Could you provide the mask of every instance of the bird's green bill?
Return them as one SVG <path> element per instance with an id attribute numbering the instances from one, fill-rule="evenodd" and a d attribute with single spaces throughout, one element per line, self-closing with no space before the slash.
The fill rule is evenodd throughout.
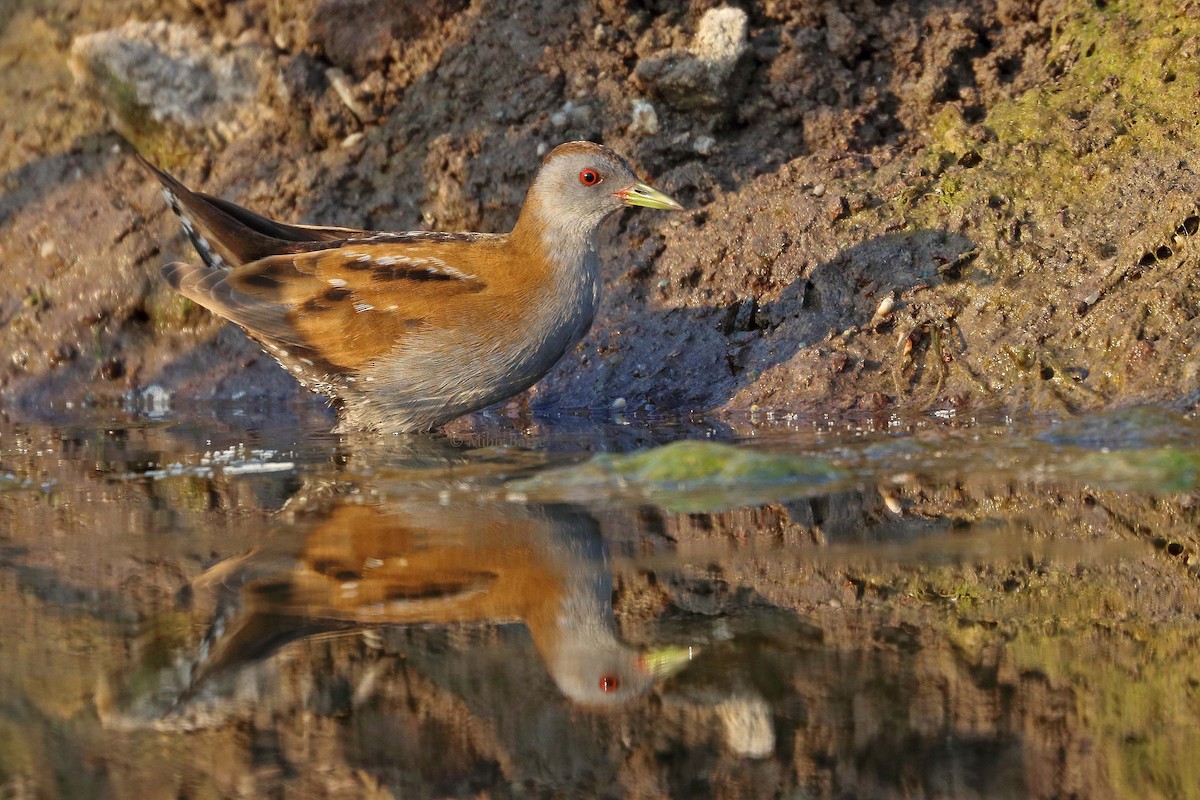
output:
<path id="1" fill-rule="evenodd" d="M 644 183 L 638 182 L 615 193 L 626 206 L 639 206 L 654 209 L 679 211 L 684 210 L 682 205 L 667 195 Z"/>
<path id="2" fill-rule="evenodd" d="M 663 679 L 678 672 L 686 666 L 698 652 L 698 648 L 688 647 L 669 646 L 645 651 L 641 656 L 641 665 L 645 672 L 655 680 Z"/>

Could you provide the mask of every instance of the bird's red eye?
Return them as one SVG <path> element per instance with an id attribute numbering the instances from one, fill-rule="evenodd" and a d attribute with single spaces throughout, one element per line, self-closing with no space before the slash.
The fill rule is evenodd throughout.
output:
<path id="1" fill-rule="evenodd" d="M 586 186 L 593 186 L 597 184 L 601 181 L 601 175 L 594 169 L 590 168 L 586 168 L 580 171 L 579 178 L 580 182 Z"/>
<path id="2" fill-rule="evenodd" d="M 609 675 L 605 675 L 600 680 L 600 690 L 606 693 L 616 691 L 620 685 L 619 679 L 615 676 Z"/>

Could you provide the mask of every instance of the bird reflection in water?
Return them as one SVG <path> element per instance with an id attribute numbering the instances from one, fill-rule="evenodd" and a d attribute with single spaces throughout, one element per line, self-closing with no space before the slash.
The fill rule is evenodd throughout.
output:
<path id="1" fill-rule="evenodd" d="M 608 549 L 592 516 L 567 506 L 445 505 L 430 500 L 374 505 L 339 500 L 292 548 L 278 543 L 216 565 L 192 584 L 196 598 L 212 596 L 216 613 L 172 710 L 177 713 L 211 680 L 261 660 L 291 641 L 315 635 L 357 631 L 387 624 L 524 623 L 553 681 L 568 699 L 587 706 L 613 706 L 646 693 L 656 682 L 684 668 L 694 653 L 690 646 L 637 649 L 619 639 L 613 617 Z"/>

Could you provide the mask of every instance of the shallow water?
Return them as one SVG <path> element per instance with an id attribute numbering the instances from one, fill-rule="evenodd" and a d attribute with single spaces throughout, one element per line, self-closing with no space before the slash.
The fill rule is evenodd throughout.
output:
<path id="1" fill-rule="evenodd" d="M 0 688 L 0 781 L 6 797 L 378 796 L 847 797 L 1197 796 L 1200 792 L 1200 604 L 1196 572 L 1200 431 L 1193 419 L 1141 409 L 1066 422 L 939 418 L 543 419 L 527 422 L 481 417 L 451 436 L 342 438 L 323 433 L 327 420 L 268 419 L 239 409 L 0 423 Z"/>

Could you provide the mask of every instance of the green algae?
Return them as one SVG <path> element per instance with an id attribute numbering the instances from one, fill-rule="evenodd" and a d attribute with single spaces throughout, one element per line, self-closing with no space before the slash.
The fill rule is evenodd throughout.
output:
<path id="1" fill-rule="evenodd" d="M 919 301 L 901 287 L 895 325 L 921 341 L 943 320 L 928 313 L 929 298 L 958 297 L 954 322 L 962 334 L 945 370 L 934 370 L 910 388 L 884 376 L 872 387 L 903 405 L 953 401 L 1073 413 L 1120 401 L 1176 398 L 1194 390 L 1194 372 L 1181 364 L 1194 353 L 1186 316 L 1174 310 L 1191 291 L 1168 277 L 1188 269 L 1200 193 L 1189 158 L 1200 148 L 1200 73 L 1192 63 L 1200 46 L 1200 15 L 1183 13 L 1173 3 L 1116 1 L 1105 4 L 1068 0 L 1052 27 L 1041 82 L 1011 98 L 988 103 L 986 117 L 975 123 L 951 103 L 930 119 L 927 146 L 910 157 L 853 180 L 845 191 L 866 191 L 881 201 L 834 223 L 839 232 L 861 240 L 861 229 L 953 232 L 969 239 L 977 255 L 961 275 L 943 276 L 933 262 L 912 290 L 926 292 Z M 903 362 L 900 349 L 891 337 L 868 343 L 871 357 L 890 365 Z M 1133 279 L 1154 270 L 1151 281 L 1134 286 Z"/>
<path id="2" fill-rule="evenodd" d="M 188 152 L 187 132 L 178 126 L 165 123 L 155 118 L 153 109 L 138 99 L 136 87 L 120 78 L 111 70 L 100 66 L 90 65 L 92 81 L 101 103 L 109 110 L 115 129 L 133 144 L 136 150 L 152 162 L 165 169 L 172 169 L 185 162 Z"/>
<path id="3" fill-rule="evenodd" d="M 847 473 L 820 457 L 776 454 L 754 449 L 701 440 L 686 440 L 630 454 L 602 454 L 583 464 L 551 471 L 510 485 L 509 492 L 542 499 L 587 499 L 625 497 L 651 500 L 671 510 L 710 510 L 743 505 L 749 497 L 758 502 L 794 498 L 818 489 L 826 491 L 831 483 L 847 477 Z"/>
<path id="4" fill-rule="evenodd" d="M 1200 146 L 1200 112 L 1193 100 L 1200 91 L 1200 73 L 1190 64 L 1195 37 L 1200 36 L 1200 21 L 1178 13 L 1174 3 L 1122 0 L 1098 8 L 1092 2 L 1073 2 L 1062 16 L 1050 49 L 1063 73 L 1059 80 L 1033 88 L 1013 100 L 995 104 L 977 131 L 965 122 L 958 110 L 950 106 L 932 119 L 929 165 L 941 172 L 910 210 L 909 224 L 920 225 L 944 219 L 948 209 L 964 209 L 1000 196 L 1019 205 L 1020 211 L 1038 216 L 1054 214 L 1064 206 L 1093 207 L 1126 180 L 1127 167 L 1151 153 L 1180 154 Z M 982 168 L 954 166 L 970 151 L 978 151 Z"/>
<path id="5" fill-rule="evenodd" d="M 1200 483 L 1200 452 L 1173 447 L 1162 447 L 1149 449 L 1086 453 L 1063 471 L 1079 480 L 1115 489 L 1154 492 L 1180 492 L 1195 489 Z"/>

